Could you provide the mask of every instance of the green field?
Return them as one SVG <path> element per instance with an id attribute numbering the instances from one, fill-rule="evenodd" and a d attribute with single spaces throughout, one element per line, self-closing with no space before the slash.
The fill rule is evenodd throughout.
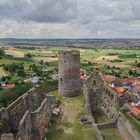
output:
<path id="1" fill-rule="evenodd" d="M 22 53 L 25 55 L 28 53 L 32 55 L 32 57 L 30 58 L 2 58 L 0 62 L 0 64 L 6 64 L 4 65 L 10 64 L 14 62 L 18 64 L 23 63 L 24 63 L 25 70 L 30 72 L 29 69 L 30 64 L 35 64 L 41 67 L 42 70 L 53 70 L 54 68 L 58 69 L 58 62 L 57 55 L 58 57 L 58 52 L 64 50 L 73 50 L 78 49 L 80 52 L 80 57 L 81 69 L 84 69 L 87 74 L 89 74 L 94 71 L 98 71 L 103 73 L 120 77 L 124 77 L 124 78 L 129 76 L 129 70 L 133 68 L 134 73 L 135 74 L 131 75 L 136 77 L 140 76 L 140 71 L 139 67 L 135 66 L 140 62 L 140 50 L 128 50 L 108 49 L 88 49 L 67 47 L 53 46 L 35 46 L 37 47 L 31 46 L 22 46 L 25 48 L 14 48 L 15 53 L 16 52 Z M 40 64 L 41 59 L 44 63 L 50 63 L 47 65 L 40 65 Z M 11 49 L 10 47 L 9 50 Z"/>
<path id="2" fill-rule="evenodd" d="M 109 49 L 82 49 L 78 48 L 79 51 L 80 49 L 81 61 L 84 60 L 89 61 L 93 61 L 97 58 L 101 56 L 106 56 L 110 54 L 117 55 L 121 55 L 136 54 L 140 55 L 140 50 L 125 50 Z M 24 54 L 29 53 L 33 55 L 35 57 L 48 57 L 54 55 L 55 55 L 59 52 L 57 51 L 66 50 L 77 49 L 77 48 L 61 47 L 48 47 L 41 49 L 37 48 L 32 50 L 28 50 L 28 48 L 26 49 L 18 48 L 17 51 L 24 53 Z M 139 61 L 139 58 L 123 58 L 121 59 L 127 62 L 134 62 L 135 60 Z"/>

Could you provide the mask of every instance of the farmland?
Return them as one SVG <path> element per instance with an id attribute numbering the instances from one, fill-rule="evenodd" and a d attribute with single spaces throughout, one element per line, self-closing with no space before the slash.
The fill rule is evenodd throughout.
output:
<path id="1" fill-rule="evenodd" d="M 140 55 L 140 50 L 133 50 L 105 49 L 87 49 L 79 48 L 78 49 L 80 52 L 81 64 L 81 68 L 86 70 L 88 74 L 94 70 L 95 70 L 112 74 L 111 73 L 112 68 L 116 71 L 120 73 L 120 76 L 124 77 L 128 76 L 128 71 L 131 69 L 135 69 L 137 72 L 137 76 L 138 74 L 139 76 L 140 72 L 139 68 L 136 67 L 137 63 L 139 63 Z M 6 47 L 6 52 L 13 51 L 17 54 L 16 56 L 16 60 L 14 59 L 8 59 L 6 58 L 1 60 L 0 63 L 1 64 L 8 64 L 12 63 L 16 61 L 16 63 L 22 63 L 23 61 L 22 59 L 28 54 L 29 54 L 33 57 L 30 58 L 31 63 L 33 63 L 39 64 L 40 60 L 41 61 L 45 63 L 49 63 L 50 64 L 48 67 L 52 68 L 52 64 L 54 69 L 54 67 L 57 67 L 58 58 L 57 57 L 58 51 L 64 50 L 77 49 L 77 48 L 63 47 L 58 46 L 54 47 L 46 46 L 32 47 L 28 49 L 28 46 L 23 48 L 22 47 L 14 48 L 14 49 L 10 47 Z M 26 62 L 25 64 L 28 68 L 28 66 L 30 63 L 26 61 L 28 59 L 25 59 Z"/>
<path id="2" fill-rule="evenodd" d="M 27 79 L 33 78 L 32 74 L 34 74 L 43 79 L 37 83 L 44 89 L 50 85 L 56 85 L 58 81 L 53 79 L 52 75 L 58 72 L 58 52 L 62 50 L 78 49 L 77 48 L 63 47 L 57 46 L 53 47 L 43 46 L 38 46 L 34 47 L 29 46 L 19 47 L 7 46 L 3 48 L 6 54 L 0 57 L 0 76 L 1 82 L 10 83 L 15 84 L 15 88 L 10 90 L 6 90 L 1 87 L 0 90 L 0 98 L 1 102 L 0 106 L 7 106 L 21 95 L 35 84 Z M 129 77 L 127 76 L 140 77 L 140 50 L 133 50 L 99 49 L 92 49 L 78 48 L 80 52 L 80 63 L 81 69 L 85 71 L 86 75 L 90 75 L 94 71 L 102 72 L 103 73 L 120 77 Z M 83 125 L 80 124 L 80 118 L 86 114 L 85 109 L 84 111 L 83 105 L 84 99 L 82 93 L 80 97 L 72 98 L 68 99 L 58 95 L 57 91 L 52 92 L 54 93 L 49 93 L 55 96 L 61 101 L 60 108 L 64 113 L 62 117 L 54 121 L 49 129 L 48 133 L 46 135 L 47 138 L 51 140 L 66 140 L 64 139 L 73 140 L 71 139 L 84 140 L 86 139 L 91 140 L 97 140 L 96 134 L 94 129 L 89 124 Z M 119 133 L 116 129 L 103 129 L 102 133 L 105 139 L 110 140 L 115 137 L 118 140 L 122 140 L 122 139 Z M 97 122 L 101 122 L 107 120 L 100 113 L 94 116 Z"/>

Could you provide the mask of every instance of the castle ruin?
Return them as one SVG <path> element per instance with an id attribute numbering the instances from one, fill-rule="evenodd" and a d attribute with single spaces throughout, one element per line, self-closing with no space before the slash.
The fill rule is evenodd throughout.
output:
<path id="1" fill-rule="evenodd" d="M 88 114 L 91 120 L 91 122 L 94 127 L 96 131 L 96 134 L 98 138 L 98 140 L 104 140 L 104 138 L 101 132 L 101 130 L 106 129 L 113 128 L 117 129 L 119 133 L 120 133 L 124 140 L 139 140 L 140 137 L 140 133 L 135 130 L 129 121 L 120 110 L 119 105 L 119 97 L 115 91 L 102 79 L 102 77 L 101 73 L 95 72 L 90 75 L 90 76 L 84 84 L 83 90 L 85 97 L 85 106 Z M 94 117 L 94 114 L 96 114 L 98 110 L 101 110 L 106 117 L 107 119 L 108 120 L 101 123 L 97 123 Z M 117 82 L 113 84 L 119 84 Z"/>
<path id="2" fill-rule="evenodd" d="M 51 120 L 52 114 L 52 106 L 54 106 L 56 102 L 55 97 L 53 96 L 46 96 L 46 93 L 55 89 L 51 89 L 45 90 L 45 91 L 38 86 L 35 86 L 23 95 L 21 96 L 6 108 L 1 108 L 0 111 L 0 130 L 1 140 L 42 140 L 42 139 L 48 128 Z"/>

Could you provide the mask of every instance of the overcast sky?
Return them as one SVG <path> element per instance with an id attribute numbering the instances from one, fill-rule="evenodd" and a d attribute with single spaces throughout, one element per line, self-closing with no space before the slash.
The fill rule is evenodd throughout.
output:
<path id="1" fill-rule="evenodd" d="M 140 38 L 140 0 L 0 0 L 0 37 L 7 37 L 30 38 L 123 38 L 121 37 L 130 38 Z"/>

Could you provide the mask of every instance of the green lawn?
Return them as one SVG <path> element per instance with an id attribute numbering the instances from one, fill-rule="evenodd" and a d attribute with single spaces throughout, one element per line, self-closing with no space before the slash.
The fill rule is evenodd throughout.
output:
<path id="1" fill-rule="evenodd" d="M 81 125 L 79 122 L 80 118 L 84 115 L 85 115 L 85 111 L 82 105 L 83 101 L 83 97 L 82 95 L 78 97 L 72 98 L 64 98 L 58 95 L 57 91 L 53 92 L 55 93 L 50 93 L 58 97 L 61 101 L 61 106 L 60 106 L 64 111 L 64 113 L 61 119 L 59 119 L 55 122 L 52 125 L 49 129 L 48 133 L 46 135 L 49 140 L 97 140 L 96 134 L 91 125 Z"/>
<path id="2" fill-rule="evenodd" d="M 118 129 L 105 129 L 101 130 L 101 131 L 103 135 L 105 140 L 123 140 L 123 139 L 120 134 L 117 130 Z"/>

